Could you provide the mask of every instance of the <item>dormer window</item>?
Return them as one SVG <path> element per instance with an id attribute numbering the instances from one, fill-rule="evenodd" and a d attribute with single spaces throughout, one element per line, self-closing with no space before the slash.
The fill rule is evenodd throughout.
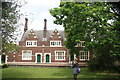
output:
<path id="1" fill-rule="evenodd" d="M 37 41 L 26 41 L 26 46 L 31 47 L 37 46 Z"/>
<path id="2" fill-rule="evenodd" d="M 58 47 L 62 46 L 61 43 L 61 41 L 50 41 L 50 46 L 53 47 Z"/>
<path id="3" fill-rule="evenodd" d="M 85 47 L 85 41 L 82 41 L 78 42 L 76 46 L 74 47 Z"/>

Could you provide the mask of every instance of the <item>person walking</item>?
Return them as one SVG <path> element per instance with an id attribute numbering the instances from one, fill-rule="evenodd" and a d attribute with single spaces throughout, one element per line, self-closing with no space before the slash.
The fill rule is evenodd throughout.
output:
<path id="1" fill-rule="evenodd" d="M 80 74 L 80 67 L 79 69 L 78 59 L 74 59 L 76 60 L 72 61 L 72 65 L 71 66 L 73 69 L 73 76 L 74 80 L 77 80 L 77 76 L 79 72 Z"/>

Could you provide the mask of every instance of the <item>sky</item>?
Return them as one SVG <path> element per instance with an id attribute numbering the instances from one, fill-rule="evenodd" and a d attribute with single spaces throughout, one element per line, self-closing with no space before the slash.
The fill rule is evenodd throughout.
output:
<path id="1" fill-rule="evenodd" d="M 28 27 L 29 31 L 30 29 L 37 30 L 43 30 L 44 26 L 44 19 L 47 19 L 47 29 L 50 30 L 58 29 L 59 30 L 64 30 L 64 29 L 61 25 L 57 25 L 53 23 L 53 20 L 55 20 L 55 18 L 51 16 L 49 10 L 53 8 L 58 7 L 60 3 L 60 0 L 24 0 L 28 3 L 26 4 L 23 6 L 22 5 L 21 12 L 22 13 L 25 15 L 21 17 L 21 21 L 23 24 L 23 26 L 21 26 L 23 30 L 25 22 L 25 18 L 28 18 Z"/>

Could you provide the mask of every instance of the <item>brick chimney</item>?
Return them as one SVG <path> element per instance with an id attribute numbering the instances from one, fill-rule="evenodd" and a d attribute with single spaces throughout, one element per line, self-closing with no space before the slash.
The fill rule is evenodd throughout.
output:
<path id="1" fill-rule="evenodd" d="M 29 19 L 25 18 L 25 22 L 24 31 L 25 33 L 28 29 L 28 20 Z"/>
<path id="2" fill-rule="evenodd" d="M 43 33 L 44 38 L 46 38 L 47 30 L 47 21 L 48 20 L 44 19 L 44 35 Z"/>

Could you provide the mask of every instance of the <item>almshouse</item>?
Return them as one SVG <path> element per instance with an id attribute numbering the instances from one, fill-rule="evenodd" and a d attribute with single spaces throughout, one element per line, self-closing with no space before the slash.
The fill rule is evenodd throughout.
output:
<path id="1" fill-rule="evenodd" d="M 69 51 L 65 46 L 64 41 L 66 40 L 65 35 L 66 37 L 64 30 L 56 30 L 58 29 L 52 30 L 47 30 L 47 21 L 48 20 L 44 19 L 44 29 L 42 30 L 32 30 L 34 29 L 28 30 L 27 22 L 28 24 L 28 20 L 29 19 L 25 18 L 25 24 L 24 31 L 21 41 L 19 41 L 19 51 L 17 52 L 12 53 L 7 56 L 7 63 L 51 63 L 64 62 L 68 62 L 68 63 L 74 59 L 75 57 L 76 56 L 71 56 L 69 55 Z M 79 60 L 82 61 L 89 60 L 89 51 L 86 52 L 81 49 L 79 55 Z M 80 43 L 75 46 L 77 47 L 81 47 L 79 48 L 85 47 L 84 45 L 84 41 L 81 41 Z"/>

